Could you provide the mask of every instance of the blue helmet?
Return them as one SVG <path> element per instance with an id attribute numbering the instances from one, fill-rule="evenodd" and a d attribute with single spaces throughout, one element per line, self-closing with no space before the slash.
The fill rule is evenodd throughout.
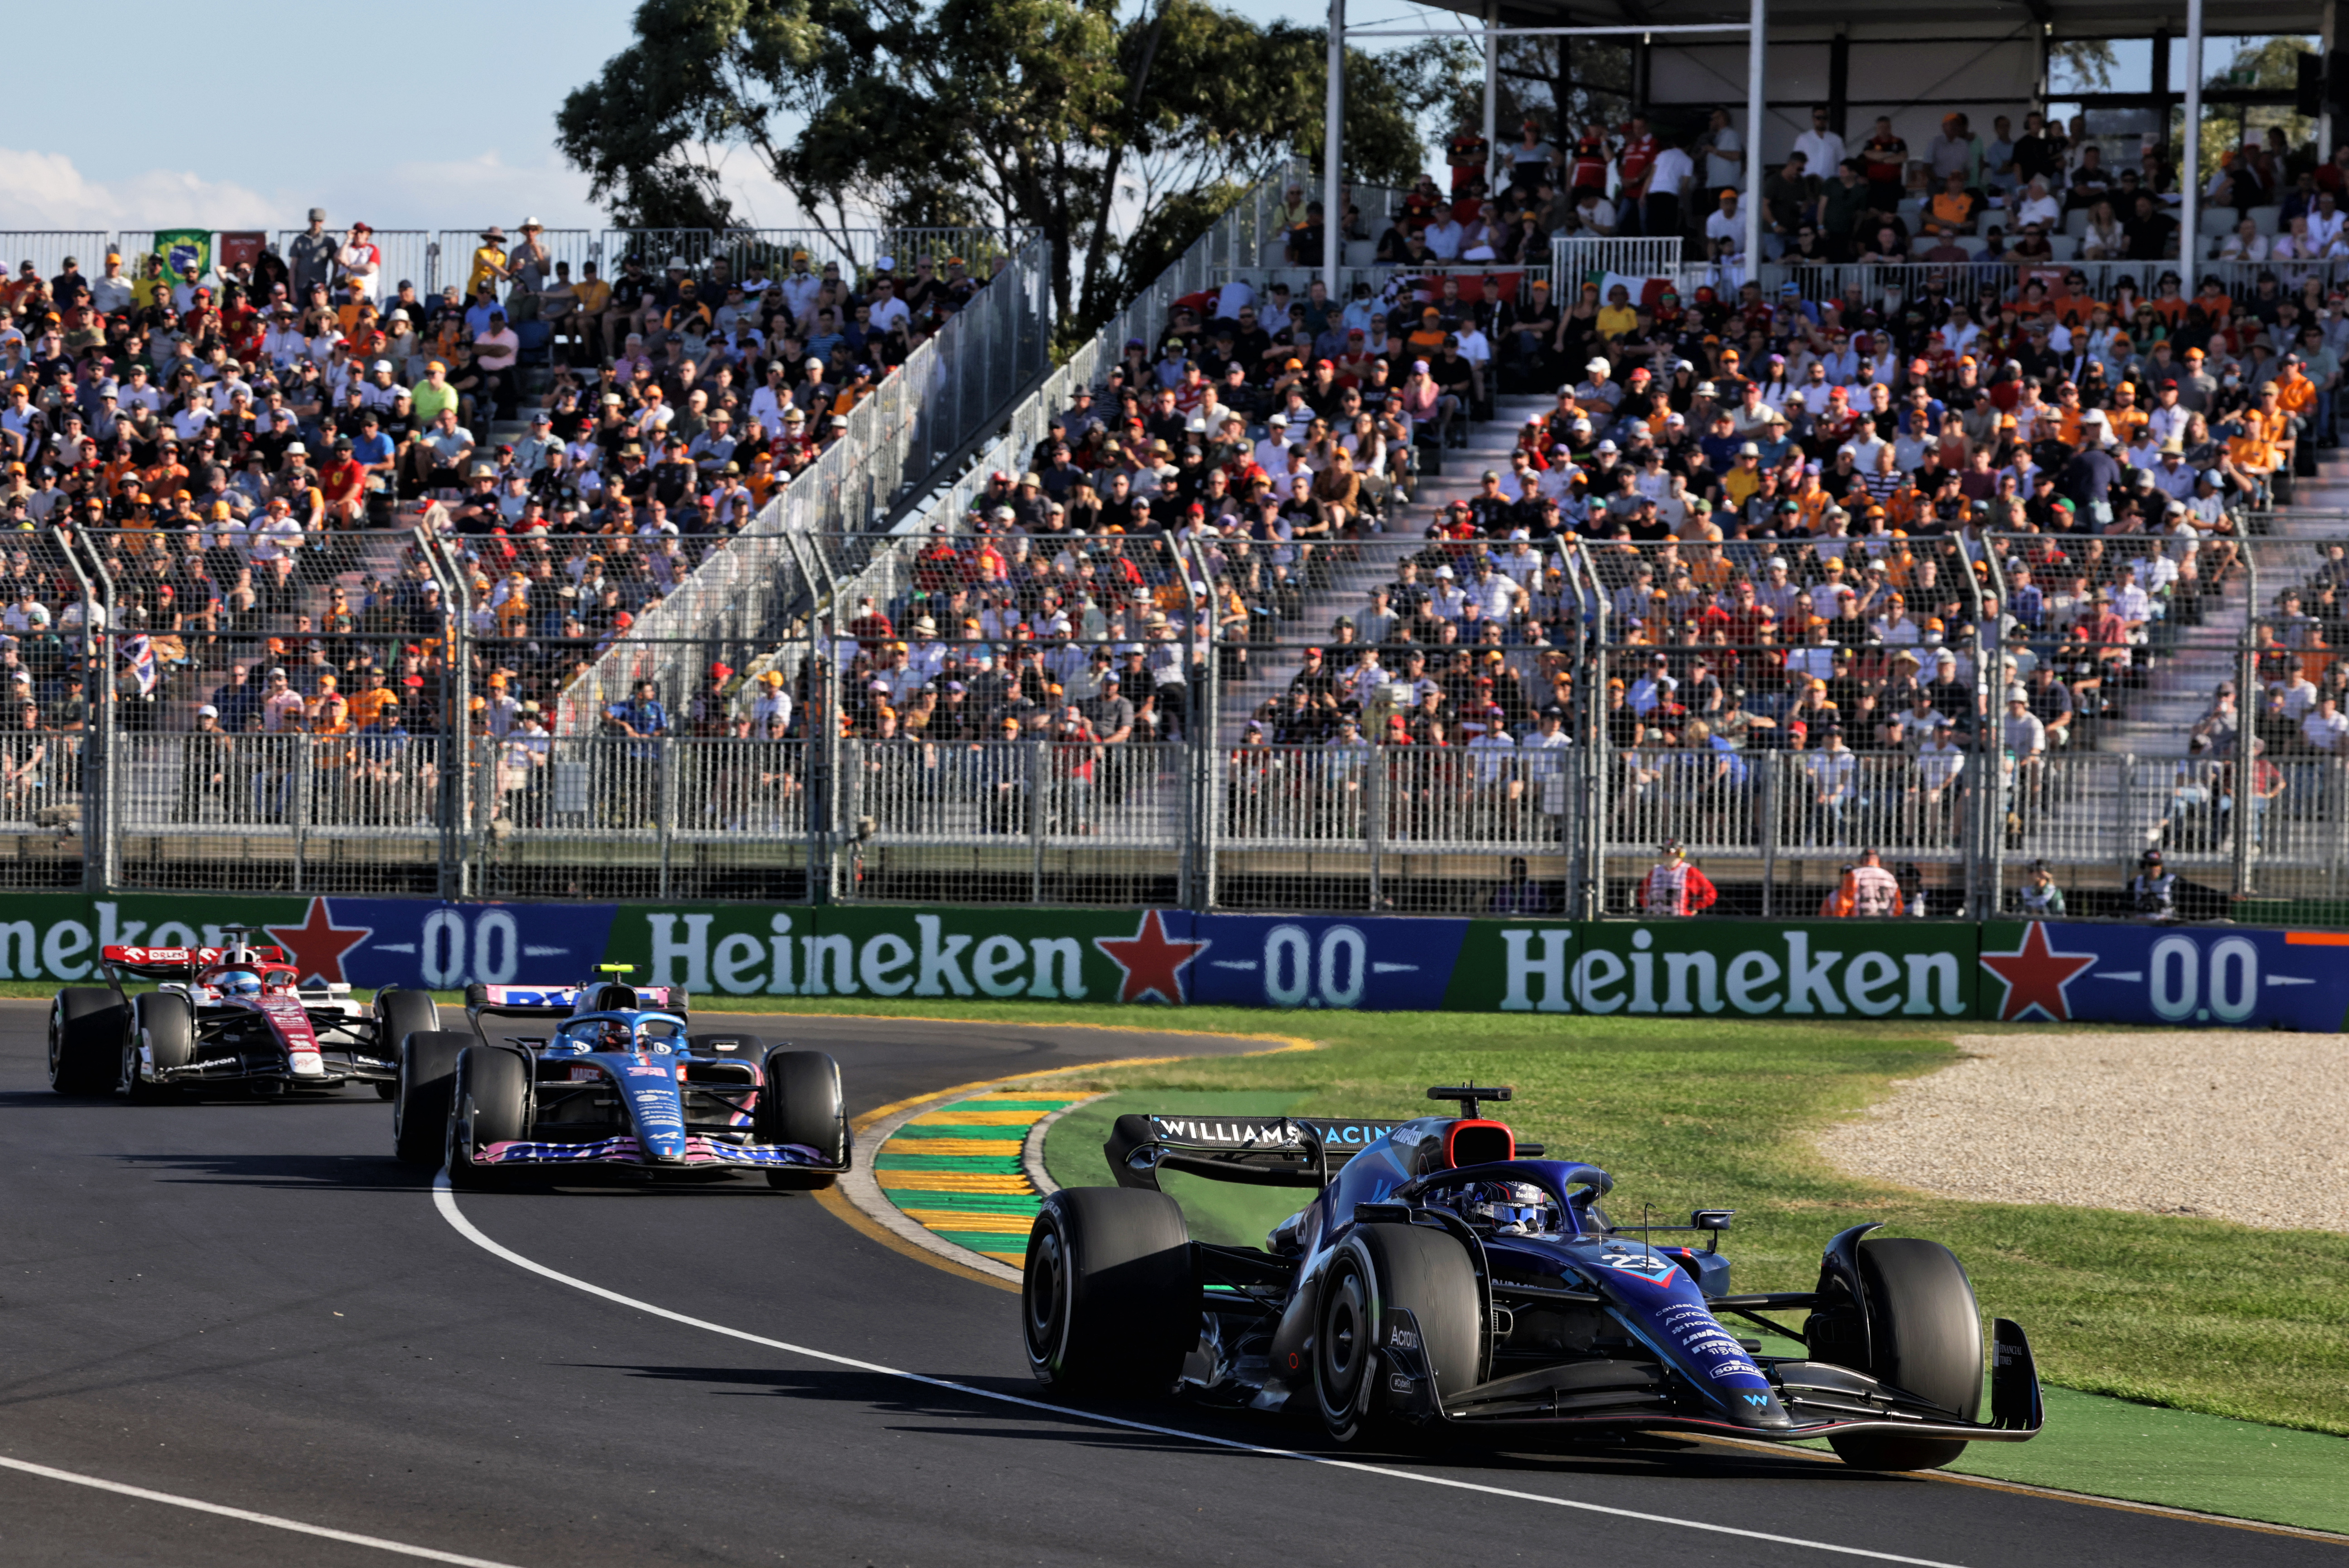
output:
<path id="1" fill-rule="evenodd" d="M 236 996 L 256 996 L 261 994 L 263 987 L 259 976 L 252 971 L 238 970 L 224 971 L 217 976 L 212 982 L 215 988 L 223 994 Z"/>

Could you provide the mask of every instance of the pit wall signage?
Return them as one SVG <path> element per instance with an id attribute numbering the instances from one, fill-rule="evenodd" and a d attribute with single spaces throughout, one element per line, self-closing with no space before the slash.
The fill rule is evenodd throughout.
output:
<path id="1" fill-rule="evenodd" d="M 0 980 L 90 984 L 103 945 L 218 946 L 225 927 L 242 924 L 288 950 L 306 981 L 455 990 L 469 984 L 574 986 L 601 963 L 628 963 L 640 984 L 687 987 L 702 1008 L 729 997 L 1009 1000 L 1100 1003 L 1682 1018 L 2102 1023 L 2340 1032 L 2349 1012 L 2349 932 L 1994 922 L 1680 920 L 1585 922 L 935 907 L 449 903 L 422 899 L 26 894 L 0 902 Z"/>

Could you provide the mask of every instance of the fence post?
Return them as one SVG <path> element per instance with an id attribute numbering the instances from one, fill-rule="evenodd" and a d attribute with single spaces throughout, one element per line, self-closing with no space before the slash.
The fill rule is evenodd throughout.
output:
<path id="1" fill-rule="evenodd" d="M 1369 865 L 1368 890 L 1370 912 L 1376 913 L 1386 909 L 1382 858 L 1387 790 L 1388 748 L 1381 739 L 1370 743 L 1369 782 L 1364 792 L 1366 805 L 1365 834 Z"/>
<path id="2" fill-rule="evenodd" d="M 656 829 L 658 847 L 658 896 L 665 900 L 672 896 L 672 876 L 671 860 L 675 808 L 674 752 L 672 737 L 665 733 L 657 739 L 654 759 Z"/>
<path id="3" fill-rule="evenodd" d="M 293 891 L 304 891 L 306 876 L 306 851 L 314 794 L 315 744 L 305 733 L 295 730 L 284 741 L 292 750 L 293 774 L 287 807 L 293 817 Z"/>
<path id="4" fill-rule="evenodd" d="M 2239 900 L 2253 892 L 2251 866 L 2256 810 L 2257 761 L 2253 754 L 2254 723 L 2254 694 L 2259 692 L 2255 633 L 2262 615 L 2256 550 L 2243 551 L 2246 576 L 2247 616 L 2237 659 L 2238 727 L 2233 764 L 2233 795 L 2231 859 L 2231 895 Z"/>
<path id="5" fill-rule="evenodd" d="M 1761 918 L 1772 919 L 1779 816 L 1779 770 L 1781 762 L 1787 759 L 1787 753 L 1774 750 L 1761 754 L 1762 766 L 1758 794 L 1761 807 L 1760 841 L 1762 871 Z"/>
<path id="6" fill-rule="evenodd" d="M 1044 739 L 1040 732 L 1030 737 L 1026 750 L 1026 774 L 1028 784 L 1029 828 L 1031 854 L 1031 872 L 1030 906 L 1041 906 L 1046 820 L 1045 791 L 1050 782 Z"/>

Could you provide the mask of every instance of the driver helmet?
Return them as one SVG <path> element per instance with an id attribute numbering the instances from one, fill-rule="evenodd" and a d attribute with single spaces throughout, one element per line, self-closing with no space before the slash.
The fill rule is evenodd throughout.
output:
<path id="1" fill-rule="evenodd" d="M 213 987 L 223 995 L 235 996 L 257 996 L 262 993 L 263 986 L 259 974 L 248 970 L 235 970 L 222 972 L 214 978 Z"/>
<path id="2" fill-rule="evenodd" d="M 626 1052 L 632 1046 L 632 1033 L 627 1024 L 616 1021 L 607 1021 L 599 1025 L 596 1032 L 596 1044 L 601 1050 Z"/>
<path id="3" fill-rule="evenodd" d="M 1556 1201 L 1539 1185 L 1519 1182 L 1484 1182 L 1462 1189 L 1456 1208 L 1465 1217 L 1489 1221 L 1495 1234 L 1508 1236 L 1543 1235 L 1558 1230 Z"/>

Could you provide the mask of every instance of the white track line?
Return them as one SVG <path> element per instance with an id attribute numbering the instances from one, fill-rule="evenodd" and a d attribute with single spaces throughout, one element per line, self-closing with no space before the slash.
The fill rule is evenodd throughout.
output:
<path id="1" fill-rule="evenodd" d="M 410 1557 L 472 1568 L 513 1568 L 510 1564 L 335 1529 L 123 1483 L 1 1456 L 0 1468 L 139 1499 Z"/>
<path id="2" fill-rule="evenodd" d="M 444 1218 L 458 1232 L 485 1251 L 522 1269 L 607 1301 L 681 1324 L 811 1359 L 989 1401 L 1040 1411 L 1064 1420 L 1095 1423 L 1224 1449 L 1364 1473 L 1387 1480 L 1408 1481 L 1689 1530 L 1920 1568 L 1963 1568 L 1959 1564 L 1582 1501 L 1371 1464 L 1257 1445 L 1058 1406 L 791 1344 L 660 1307 L 562 1272 L 509 1249 L 478 1229 L 458 1209 L 445 1169 L 435 1180 L 434 1199 Z"/>

